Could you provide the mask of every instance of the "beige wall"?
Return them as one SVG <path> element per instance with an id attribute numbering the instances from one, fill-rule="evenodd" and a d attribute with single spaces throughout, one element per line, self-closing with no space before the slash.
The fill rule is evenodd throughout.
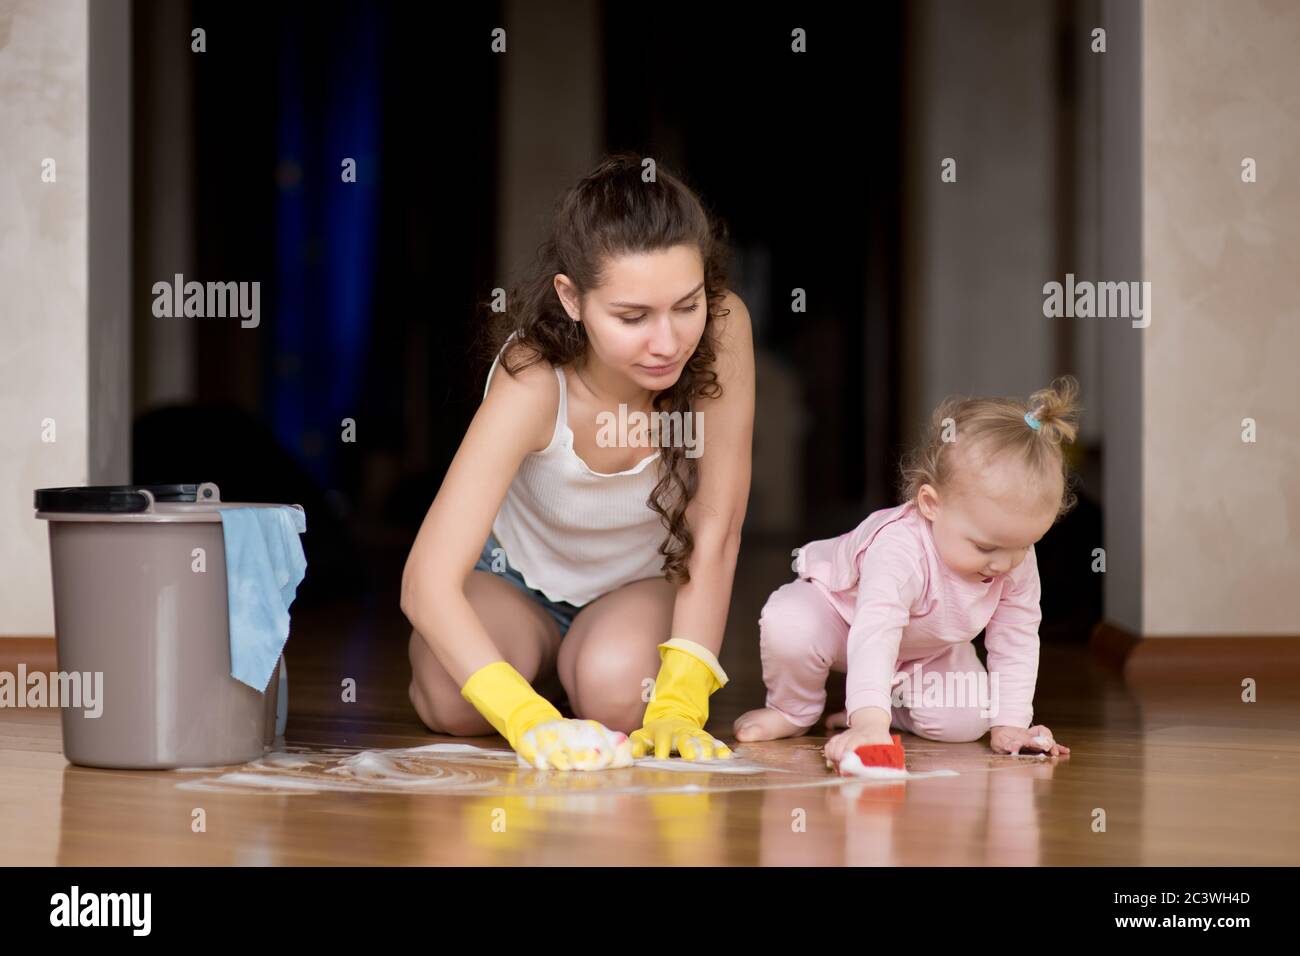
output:
<path id="1" fill-rule="evenodd" d="M 1143 334 L 1144 433 L 1143 438 L 1143 633 L 1149 636 L 1195 634 L 1300 634 L 1300 275 L 1300 4 L 1265 0 L 1146 0 L 1143 26 L 1143 272 L 1152 285 L 1153 319 Z M 1242 183 L 1241 160 L 1249 155 L 1258 162 L 1258 182 Z M 1257 420 L 1258 441 L 1242 443 L 1242 418 Z"/>
<path id="2" fill-rule="evenodd" d="M 44 486 L 86 483 L 89 469 L 87 259 L 88 225 L 88 10 L 86 0 L 0 0 L 0 287 L 2 291 L 0 359 L 0 636 L 53 634 L 47 527 L 33 518 L 32 490 Z M 41 163 L 46 156 L 55 159 L 57 182 L 43 183 Z M 41 442 L 44 419 L 54 421 L 55 442 Z"/>
<path id="3" fill-rule="evenodd" d="M 0 619 L 0 636 L 54 635 L 47 525 L 34 518 L 33 492 L 38 487 L 121 483 L 129 480 L 130 430 L 129 277 L 130 273 L 129 16 L 124 0 L 0 0 L 0 335 Z M 42 181 L 42 162 L 54 159 L 56 181 Z"/>

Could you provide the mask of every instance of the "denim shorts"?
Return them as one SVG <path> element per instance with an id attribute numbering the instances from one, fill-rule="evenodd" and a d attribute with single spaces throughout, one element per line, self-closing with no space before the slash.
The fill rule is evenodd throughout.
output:
<path id="1" fill-rule="evenodd" d="M 549 600 L 541 591 L 528 587 L 521 573 L 510 565 L 504 549 L 490 532 L 474 569 L 494 573 L 523 592 L 527 596 L 538 603 L 559 625 L 561 636 L 566 634 L 575 616 L 582 608 L 566 602 Z M 504 570 L 493 569 L 494 549 L 500 549 L 496 556 L 498 568 L 504 563 Z"/>

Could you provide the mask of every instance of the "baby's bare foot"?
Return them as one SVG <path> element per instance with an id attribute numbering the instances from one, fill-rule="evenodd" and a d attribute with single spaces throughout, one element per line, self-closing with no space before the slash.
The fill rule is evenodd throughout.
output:
<path id="1" fill-rule="evenodd" d="M 737 718 L 733 726 L 736 738 L 739 742 L 762 741 L 805 735 L 810 728 L 797 726 L 776 711 L 768 708 L 762 708 L 749 711 Z"/>

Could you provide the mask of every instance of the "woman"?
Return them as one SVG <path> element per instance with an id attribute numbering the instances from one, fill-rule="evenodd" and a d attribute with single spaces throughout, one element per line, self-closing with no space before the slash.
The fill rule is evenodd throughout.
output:
<path id="1" fill-rule="evenodd" d="M 741 300 L 726 289 L 726 240 L 695 194 L 681 180 L 625 153 L 604 162 L 562 197 L 536 273 L 514 290 L 489 325 L 489 354 L 495 354 L 482 401 L 418 533 L 404 570 L 401 607 L 412 624 L 410 698 L 421 720 L 436 733 L 474 736 L 499 731 L 530 766 L 580 770 L 622 765 L 646 753 L 695 759 L 730 757 L 730 749 L 705 732 L 709 695 L 727 681 L 718 663 L 750 481 L 754 396 L 754 361 L 749 316 Z M 533 689 L 557 678 L 577 719 L 564 720 L 554 703 Z M 639 420 L 679 425 L 646 447 L 644 429 L 621 427 Z"/>

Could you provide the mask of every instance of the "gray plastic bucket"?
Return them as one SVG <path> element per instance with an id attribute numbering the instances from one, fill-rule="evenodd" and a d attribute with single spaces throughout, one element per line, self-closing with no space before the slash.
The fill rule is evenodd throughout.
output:
<path id="1" fill-rule="evenodd" d="M 231 677 L 224 536 L 219 508 L 277 506 L 263 503 L 222 502 L 215 483 L 192 485 L 139 485 L 38 489 L 35 494 L 36 518 L 48 520 L 59 674 L 102 672 L 100 716 L 88 716 L 84 707 L 61 706 L 64 755 L 73 764 L 102 768 L 161 769 L 237 764 L 258 758 L 281 730 L 287 707 L 287 677 L 282 656 L 264 694 Z M 201 548 L 205 570 L 195 570 L 199 554 Z"/>

